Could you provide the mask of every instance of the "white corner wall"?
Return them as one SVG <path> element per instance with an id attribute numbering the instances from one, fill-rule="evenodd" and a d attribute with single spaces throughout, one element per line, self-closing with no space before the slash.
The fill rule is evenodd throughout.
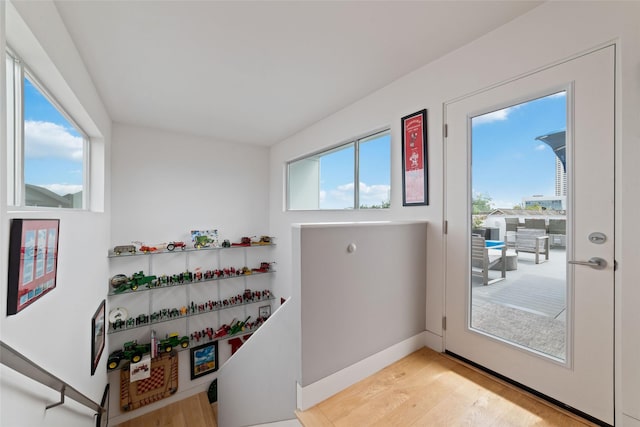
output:
<path id="1" fill-rule="evenodd" d="M 108 168 L 111 121 L 94 87 L 87 71 L 52 1 L 46 0 L 38 2 L 0 2 L 0 50 L 4 62 L 5 50 L 4 39 L 24 59 L 60 102 L 99 145 L 99 155 L 93 159 L 95 192 L 91 211 L 69 211 L 54 209 L 22 209 L 18 211 L 7 206 L 7 183 L 5 173 L 0 174 L 0 289 L 0 339 L 48 371 L 99 403 L 107 381 L 106 358 L 104 353 L 95 375 L 91 376 L 91 318 L 105 296 L 103 278 L 107 271 L 105 250 L 109 240 L 110 228 L 108 178 L 104 173 Z M 7 267 L 10 223 L 12 218 L 60 218 L 60 231 L 57 288 L 16 315 L 6 316 L 7 280 Z M 65 405 L 45 411 L 45 406 L 59 400 L 59 393 L 34 383 L 2 365 L 0 369 L 0 426 L 85 426 L 95 424 L 92 412 L 68 399 Z M 5 69 L 1 66 L 0 99 L 5 99 Z M 6 153 L 7 136 L 5 131 L 0 133 L 0 153 Z M 6 107 L 2 101 L 0 129 L 6 129 Z"/>
<path id="2" fill-rule="evenodd" d="M 617 158 L 616 229 L 616 255 L 619 265 L 616 275 L 616 372 L 617 420 L 640 419 L 640 338 L 638 334 L 640 294 L 634 267 L 640 257 L 637 243 L 640 237 L 636 216 L 640 203 L 635 190 L 640 184 L 640 171 L 635 164 L 640 156 L 640 122 L 637 115 L 640 110 L 640 93 L 638 75 L 640 62 L 640 2 L 597 1 L 593 2 L 547 2 L 496 30 L 400 79 L 274 146 L 271 151 L 271 230 L 280 237 L 289 235 L 293 223 L 374 220 L 425 220 L 429 222 L 426 309 L 427 344 L 437 349 L 443 349 L 444 266 L 443 247 L 444 195 L 442 115 L 443 103 L 613 41 L 617 44 L 616 154 Z M 390 126 L 392 137 L 392 168 L 391 209 L 385 210 L 314 212 L 285 212 L 285 165 L 288 161 L 382 126 Z M 428 108 L 428 138 L 430 205 L 425 207 L 401 207 L 401 176 L 400 117 L 423 108 Z M 291 293 L 296 284 L 290 274 L 291 265 L 280 265 L 283 294 Z M 280 247 L 278 258 L 284 262 L 293 258 L 290 247 Z"/>
<path id="3" fill-rule="evenodd" d="M 100 250 L 106 255 L 107 248 L 140 240 L 150 245 L 177 240 L 191 242 L 190 229 L 218 229 L 220 238 L 238 242 L 242 236 L 258 236 L 270 234 L 268 219 L 269 200 L 268 169 L 268 149 L 264 147 L 229 143 L 208 138 L 122 124 L 113 124 L 112 174 L 112 233 L 108 244 Z M 189 351 L 179 352 L 179 388 L 175 395 L 133 411 L 121 412 L 119 408 L 119 370 L 113 371 L 109 376 L 112 391 L 110 423 L 120 423 L 207 389 L 217 373 L 190 380 Z M 127 264 L 117 260 L 110 260 L 110 274 L 126 273 Z M 219 343 L 219 359 L 222 364 L 230 357 L 230 347 L 225 340 Z M 122 334 L 111 335 L 107 351 L 114 351 L 124 339 Z M 159 329 L 176 327 L 174 331 L 184 333 L 184 323 L 176 326 L 171 322 L 160 324 Z M 109 274 L 101 278 L 102 292 L 106 295 Z M 144 328 L 136 329 L 140 339 L 149 332 Z M 184 294 L 177 288 L 175 297 L 184 302 Z M 117 302 L 107 299 L 107 311 Z M 271 282 L 276 283 L 280 279 L 277 272 Z M 280 238 L 276 234 L 274 243 L 279 244 Z M 274 311 L 278 304 L 276 299 L 272 304 Z M 269 257 L 275 254 L 267 249 Z M 157 257 L 155 262 L 165 262 Z"/>

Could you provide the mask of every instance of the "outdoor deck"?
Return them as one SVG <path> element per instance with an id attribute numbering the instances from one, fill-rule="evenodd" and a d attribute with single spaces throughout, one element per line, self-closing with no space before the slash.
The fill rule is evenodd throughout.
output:
<path id="1" fill-rule="evenodd" d="M 484 287 L 481 278 L 472 277 L 472 326 L 489 334 L 530 348 L 551 356 L 564 360 L 566 353 L 565 345 L 566 335 L 566 251 L 562 249 L 550 249 L 550 260 L 536 265 L 533 254 L 519 253 L 517 263 L 517 270 L 507 271 L 505 280 Z M 490 271 L 490 277 L 499 277 L 500 271 Z M 512 249 L 507 253 L 514 253 Z"/>

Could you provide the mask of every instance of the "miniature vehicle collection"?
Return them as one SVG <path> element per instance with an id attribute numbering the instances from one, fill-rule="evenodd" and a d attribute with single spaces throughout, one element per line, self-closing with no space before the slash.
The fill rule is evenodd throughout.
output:
<path id="1" fill-rule="evenodd" d="M 116 369 L 122 360 L 127 360 L 134 363 L 139 362 L 146 353 L 151 353 L 151 344 L 138 344 L 137 340 L 132 340 L 124 344 L 122 349 L 116 351 L 110 354 L 107 363 L 107 369 L 110 371 Z M 189 347 L 189 337 L 185 336 L 180 337 L 178 333 L 173 333 L 158 343 L 158 351 L 167 353 L 178 347 L 185 348 Z"/>
<path id="2" fill-rule="evenodd" d="M 123 330 L 160 322 L 186 316 L 191 316 L 201 314 L 235 306 L 270 300 L 272 299 L 272 293 L 268 288 L 261 291 L 254 291 L 247 289 L 242 293 L 223 300 L 199 302 L 192 301 L 188 306 L 182 306 L 179 308 L 164 308 L 156 311 L 150 314 L 141 314 L 135 317 L 124 318 L 121 316 L 115 316 L 111 324 L 110 332 Z M 174 343 L 173 347 L 177 347 Z"/>
<path id="3" fill-rule="evenodd" d="M 157 277 L 153 275 L 147 276 L 141 271 L 136 273 L 135 273 L 130 277 L 120 274 L 113 276 L 110 282 L 114 293 L 119 293 L 130 290 L 133 291 L 137 290 L 139 286 L 145 285 L 149 285 L 156 281 Z"/>
<path id="4" fill-rule="evenodd" d="M 148 353 L 152 358 L 177 350 L 184 349 L 202 341 L 232 340 L 237 336 L 242 336 L 245 342 L 269 317 L 262 310 L 267 307 L 270 315 L 273 296 L 270 289 L 254 290 L 245 288 L 248 280 L 244 280 L 245 285 L 236 296 L 225 294 L 220 300 L 192 301 L 187 304 L 183 299 L 182 306 L 161 308 L 157 309 L 157 302 L 151 313 L 151 298 L 149 302 L 149 312 L 130 316 L 127 309 L 114 306 L 109 313 L 109 333 L 140 327 L 148 327 L 152 324 L 190 316 L 204 314 L 241 305 L 267 301 L 268 306 L 260 307 L 259 314 L 255 320 L 249 315 L 243 321 L 235 318 L 228 324 L 220 325 L 220 316 L 215 316 L 219 322 L 216 326 L 208 327 L 194 331 L 187 336 L 183 336 L 179 333 L 168 334 L 165 339 L 157 340 L 153 330 L 150 343 L 139 342 L 135 339 L 125 342 L 122 347 L 112 352 L 107 359 L 107 371 L 118 369 L 123 362 L 137 363 Z M 120 295 L 135 291 L 197 283 L 273 272 L 272 266 L 275 262 L 259 262 L 258 266 L 222 267 L 218 256 L 216 268 L 196 268 L 191 271 L 189 260 L 190 255 L 187 254 L 186 262 L 188 270 L 173 274 L 149 274 L 141 270 L 130 274 L 116 274 L 109 279 L 109 285 L 112 295 Z M 196 251 L 202 249 L 224 249 L 236 247 L 265 246 L 273 244 L 271 236 L 241 237 L 236 244 L 227 239 L 219 239 L 217 230 L 190 230 L 191 243 L 186 240 L 174 240 L 167 243 L 147 244 L 140 241 L 132 241 L 132 244 L 115 246 L 109 252 L 109 257 L 135 255 L 140 256 L 172 252 L 178 249 L 182 251 Z M 155 263 L 159 258 L 149 259 L 149 270 Z M 172 295 L 174 291 L 162 291 Z M 245 263 L 248 256 L 245 251 Z M 122 369 L 127 369 L 128 363 Z M 187 330 L 189 323 L 186 319 Z M 232 259 L 239 259 L 236 255 Z M 246 309 L 242 309 L 246 315 Z"/>
<path id="5" fill-rule="evenodd" d="M 241 237 L 240 242 L 232 243 L 227 238 L 220 243 L 218 236 L 218 230 L 191 230 L 191 240 L 195 249 L 208 248 L 222 248 L 239 247 L 258 246 L 273 245 L 272 238 L 266 235 L 262 235 L 259 239 L 253 241 L 251 237 Z M 151 245 L 146 244 L 140 241 L 133 241 L 132 244 L 114 246 L 112 253 L 117 256 L 124 254 L 134 255 L 138 253 L 146 254 L 162 252 L 165 250 L 171 252 L 178 248 L 182 250 L 187 249 L 187 243 L 183 241 L 171 241 L 168 243 L 162 243 Z"/>

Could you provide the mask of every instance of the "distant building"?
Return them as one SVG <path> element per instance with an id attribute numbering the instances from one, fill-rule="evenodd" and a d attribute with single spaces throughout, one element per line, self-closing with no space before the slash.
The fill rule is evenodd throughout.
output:
<path id="1" fill-rule="evenodd" d="M 555 196 L 567 196 L 566 161 L 566 131 L 559 131 L 536 137 L 535 139 L 545 143 L 551 148 L 556 155 L 555 186 Z"/>
<path id="2" fill-rule="evenodd" d="M 534 197 L 523 198 L 522 200 L 524 209 L 539 207 L 545 210 L 563 211 L 566 210 L 566 196 L 532 196 Z M 565 181 L 565 193 L 566 191 L 566 179 Z"/>
<path id="3" fill-rule="evenodd" d="M 556 156 L 556 163 L 555 186 L 555 196 L 567 196 L 567 181 L 566 172 L 562 163 L 560 159 Z"/>

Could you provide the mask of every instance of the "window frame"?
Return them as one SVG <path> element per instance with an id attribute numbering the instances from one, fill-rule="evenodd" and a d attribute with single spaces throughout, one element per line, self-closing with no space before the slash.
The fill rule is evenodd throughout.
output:
<path id="1" fill-rule="evenodd" d="M 90 156 L 91 142 L 90 137 L 47 88 L 28 65 L 7 45 L 5 51 L 5 61 L 11 60 L 13 64 L 12 76 L 7 76 L 6 86 L 9 90 L 9 78 L 13 79 L 11 93 L 7 93 L 7 107 L 12 104 L 13 108 L 7 111 L 7 203 L 10 208 L 45 210 L 56 209 L 88 211 L 90 204 Z M 24 82 L 26 78 L 75 130 L 81 137 L 83 141 L 82 178 L 82 203 L 80 207 L 68 207 L 36 206 L 26 205 L 26 184 L 24 174 L 25 154 L 25 139 Z M 9 96 L 14 100 L 10 105 Z"/>
<path id="2" fill-rule="evenodd" d="M 391 127 L 384 127 L 377 130 L 372 131 L 359 136 L 321 150 L 315 151 L 309 154 L 295 158 L 287 162 L 285 166 L 285 173 L 286 177 L 285 184 L 285 196 L 286 198 L 285 211 L 289 212 L 304 211 L 312 211 L 316 212 L 323 211 L 350 211 L 379 210 L 391 208 L 391 181 L 392 173 L 389 174 L 389 207 L 387 208 L 360 208 L 360 144 L 369 142 L 377 137 L 387 135 L 391 138 Z M 338 208 L 330 208 L 324 209 L 319 207 L 316 209 L 291 209 L 291 203 L 290 172 L 292 164 L 301 161 L 323 156 L 347 147 L 353 144 L 354 156 L 353 164 L 354 194 L 353 207 L 340 209 Z M 389 167 L 391 165 L 392 144 L 390 140 L 389 155 Z"/>

